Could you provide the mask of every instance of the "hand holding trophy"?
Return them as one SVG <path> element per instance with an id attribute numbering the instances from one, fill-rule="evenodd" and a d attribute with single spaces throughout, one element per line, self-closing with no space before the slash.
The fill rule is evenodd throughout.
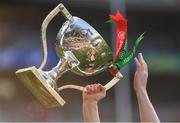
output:
<path id="1" fill-rule="evenodd" d="M 113 73 L 114 78 L 104 86 L 107 90 L 114 86 L 122 77 L 122 76 L 118 69 L 121 67 L 115 67 L 112 52 L 110 48 L 106 42 L 96 30 L 85 21 L 78 17 L 72 16 L 64 6 L 63 4 L 59 4 L 55 9 L 50 12 L 43 22 L 41 31 L 42 33 L 43 55 L 43 61 L 41 65 L 38 69 L 35 66 L 23 69 L 18 70 L 16 73 L 17 75 L 22 81 L 25 85 L 32 93 L 44 106 L 49 108 L 52 107 L 62 106 L 66 103 L 59 94 L 60 91 L 67 88 L 72 88 L 77 89 L 82 91 L 85 88 L 80 86 L 74 85 L 65 85 L 61 87 L 57 87 L 57 81 L 65 72 L 70 71 L 78 75 L 83 76 L 92 76 L 98 74 L 106 69 L 110 69 L 111 73 Z M 57 65 L 49 71 L 42 71 L 45 65 L 47 60 L 47 50 L 46 31 L 49 23 L 59 12 L 67 19 L 61 28 L 57 36 L 57 43 L 56 48 L 57 54 L 60 58 L 60 59 Z M 125 44 L 123 43 L 122 51 L 125 51 Z"/>

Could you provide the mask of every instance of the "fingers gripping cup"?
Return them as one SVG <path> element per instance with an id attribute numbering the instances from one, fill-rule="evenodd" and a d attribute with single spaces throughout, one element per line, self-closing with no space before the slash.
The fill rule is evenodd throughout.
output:
<path id="1" fill-rule="evenodd" d="M 71 88 L 81 90 L 85 87 L 74 85 L 67 85 L 60 87 L 57 86 L 57 81 L 65 72 L 70 71 L 80 76 L 93 76 L 107 69 L 113 63 L 113 59 L 112 52 L 106 42 L 96 30 L 85 21 L 78 17 L 71 15 L 64 6 L 63 4 L 59 4 L 55 9 L 51 11 L 49 15 L 44 19 L 42 26 L 42 33 L 43 55 L 43 61 L 41 65 L 38 69 L 34 66 L 29 68 L 21 69 L 16 72 L 17 76 L 21 79 L 24 84 L 32 93 L 44 106 L 49 107 L 64 106 L 65 102 L 59 94 L 60 91 L 67 88 Z M 58 33 L 57 38 L 56 48 L 57 54 L 60 58 L 58 64 L 49 71 L 44 71 L 43 69 L 46 63 L 48 54 L 47 49 L 46 32 L 49 22 L 60 12 L 67 20 L 62 26 Z M 121 72 L 117 71 L 114 75 L 113 79 L 105 85 L 106 90 L 110 89 L 113 86 L 122 78 Z"/>

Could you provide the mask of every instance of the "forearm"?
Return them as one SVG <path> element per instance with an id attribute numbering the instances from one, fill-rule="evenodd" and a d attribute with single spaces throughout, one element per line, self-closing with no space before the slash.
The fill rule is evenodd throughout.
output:
<path id="1" fill-rule="evenodd" d="M 83 116 L 84 122 L 100 122 L 98 110 L 97 102 L 83 102 Z"/>
<path id="2" fill-rule="evenodd" d="M 141 122 L 160 122 L 155 110 L 152 104 L 151 103 L 146 90 L 142 89 L 140 89 L 136 91 L 137 98 L 139 107 L 140 116 Z"/>

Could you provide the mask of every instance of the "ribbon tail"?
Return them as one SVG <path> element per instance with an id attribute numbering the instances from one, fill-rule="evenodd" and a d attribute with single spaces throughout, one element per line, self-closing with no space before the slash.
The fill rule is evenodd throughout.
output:
<path id="1" fill-rule="evenodd" d="M 127 65 L 128 63 L 129 65 L 129 62 L 133 59 L 136 52 L 136 50 L 141 42 L 142 42 L 144 37 L 143 37 L 145 33 L 142 34 L 136 39 L 135 44 L 133 47 L 133 49 L 129 52 L 126 53 L 125 58 L 121 61 L 117 60 L 115 63 L 115 64 L 119 69 Z"/>
<path id="2" fill-rule="evenodd" d="M 125 27 L 123 28 L 119 25 L 116 30 L 116 54 L 114 58 L 114 60 L 115 62 L 123 48 L 123 46 L 126 40 L 127 27 Z"/>

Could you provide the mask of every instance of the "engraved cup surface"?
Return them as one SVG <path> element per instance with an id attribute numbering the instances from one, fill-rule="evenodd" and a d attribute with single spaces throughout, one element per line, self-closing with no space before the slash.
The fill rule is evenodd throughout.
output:
<path id="1" fill-rule="evenodd" d="M 64 56 L 63 52 L 66 51 L 72 51 L 76 58 L 79 60 L 80 64 L 76 67 L 72 69 L 72 73 L 73 72 L 79 75 L 86 76 L 90 76 L 98 73 L 104 70 L 112 63 L 113 59 L 112 52 L 106 42 L 98 32 L 91 26 L 88 23 L 81 19 L 77 17 L 72 17 L 72 18 L 64 23 L 57 36 L 57 41 L 56 50 L 59 57 L 63 57 Z"/>

